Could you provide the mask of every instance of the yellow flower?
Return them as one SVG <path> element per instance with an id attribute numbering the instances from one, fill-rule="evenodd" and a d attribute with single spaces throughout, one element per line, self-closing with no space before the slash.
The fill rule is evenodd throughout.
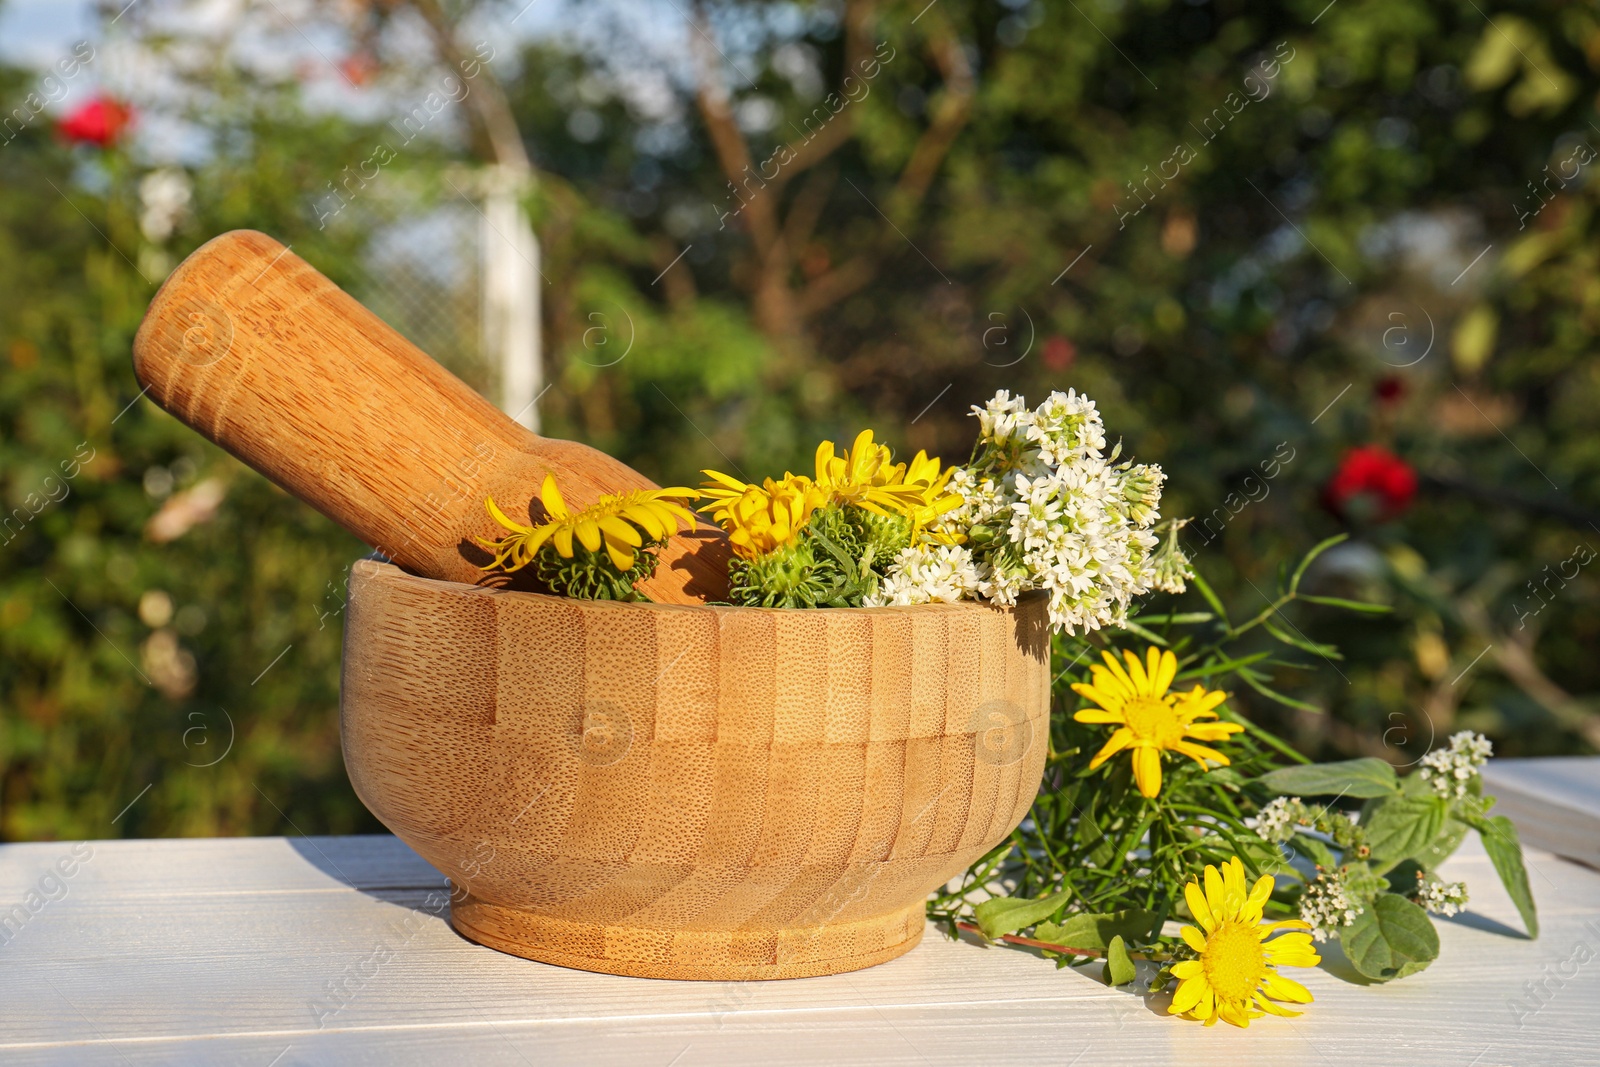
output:
<path id="1" fill-rule="evenodd" d="M 742 558 L 753 560 L 791 543 L 808 522 L 816 509 L 826 503 L 826 496 L 805 476 L 788 474 L 781 480 L 766 479 L 761 486 L 751 485 L 712 470 L 704 470 L 711 481 L 705 483 L 704 495 L 714 502 L 705 509 L 727 531 L 732 548 Z"/>
<path id="2" fill-rule="evenodd" d="M 941 470 L 940 461 L 920 451 L 910 464 L 891 464 L 889 448 L 873 442 L 873 430 L 862 430 L 849 451 L 838 457 L 833 441 L 822 441 L 816 453 L 816 479 L 787 472 L 782 480 L 767 479 L 762 485 L 751 484 L 714 470 L 702 471 L 710 480 L 702 484 L 702 497 L 712 503 L 702 508 L 727 530 L 737 554 L 751 560 L 793 541 L 817 509 L 833 503 L 851 504 L 883 516 L 902 515 L 910 520 L 913 543 L 925 539 L 924 530 L 963 502 L 959 496 L 945 491 L 955 468 Z M 931 539 L 951 543 L 961 540 L 959 535 L 938 535 Z"/>
<path id="3" fill-rule="evenodd" d="M 1126 671 L 1109 651 L 1103 652 L 1106 666 L 1092 666 L 1092 684 L 1073 684 L 1074 691 L 1100 705 L 1100 709 L 1083 709 L 1074 715 L 1076 722 L 1120 726 L 1089 764 L 1092 770 L 1123 749 L 1132 747 L 1132 769 L 1140 792 L 1151 799 L 1159 794 L 1162 779 L 1161 752 L 1171 750 L 1191 757 L 1205 769 L 1207 759 L 1226 767 L 1231 761 L 1215 749 L 1187 740 L 1220 741 L 1244 728 L 1235 723 L 1197 721 L 1218 716 L 1214 709 L 1226 699 L 1226 694 L 1197 686 L 1187 695 L 1167 692 L 1178 670 L 1174 653 L 1149 647 L 1146 666 L 1130 651 L 1124 651 Z"/>
<path id="4" fill-rule="evenodd" d="M 1267 940 L 1268 936 L 1282 930 L 1307 931 L 1310 925 L 1298 919 L 1262 924 L 1262 909 L 1273 888 L 1273 878 L 1266 874 L 1246 893 L 1243 865 L 1236 856 L 1219 869 L 1208 864 L 1204 870 L 1204 892 L 1197 878 L 1185 887 L 1186 902 L 1199 927 L 1184 926 L 1180 935 L 1200 958 L 1173 964 L 1171 974 L 1180 980 L 1168 1012 L 1202 1020 L 1209 1027 L 1220 1018 L 1242 1028 L 1265 1013 L 1283 1016 L 1300 1015 L 1273 1002 L 1310 1003 L 1313 995 L 1301 984 L 1276 973 L 1274 966 L 1312 967 L 1321 962 L 1308 932 L 1292 932 Z"/>
<path id="5" fill-rule="evenodd" d="M 929 459 L 925 451 L 919 451 L 903 472 L 903 480 L 899 484 L 917 488 L 917 497 L 906 501 L 905 512 L 911 521 L 911 540 L 913 544 L 926 539 L 948 544 L 960 543 L 965 537 L 959 533 L 937 533 L 929 535 L 924 532 L 943 515 L 960 506 L 963 501 L 959 495 L 945 491 L 955 468 L 947 468 L 941 473 L 941 461 L 936 457 Z"/>
<path id="6" fill-rule="evenodd" d="M 907 514 L 923 497 L 925 489 L 917 484 L 907 484 L 905 464 L 890 464 L 891 453 L 887 446 L 873 443 L 873 430 L 862 430 L 844 456 L 836 456 L 834 443 L 826 440 L 819 445 L 816 454 L 816 485 L 832 500 L 857 506 L 880 515 Z"/>
<path id="7" fill-rule="evenodd" d="M 487 510 L 499 524 L 513 532 L 499 541 L 479 541 L 496 553 L 493 561 L 482 569 L 501 567 L 511 572 L 529 564 L 548 539 L 563 558 L 574 557 L 573 537 L 591 552 L 598 552 L 603 545 L 610 559 L 619 570 L 628 571 L 634 566 L 636 550 L 645 543 L 641 530 L 653 541 L 663 540 L 677 532 L 680 520 L 692 529 L 695 523 L 692 513 L 676 500 L 695 500 L 699 494 L 693 489 L 677 487 L 604 495 L 591 506 L 570 514 L 551 474 L 547 473 L 539 497 L 550 520 L 536 527 L 522 526 L 504 515 L 490 497 L 486 499 Z"/>

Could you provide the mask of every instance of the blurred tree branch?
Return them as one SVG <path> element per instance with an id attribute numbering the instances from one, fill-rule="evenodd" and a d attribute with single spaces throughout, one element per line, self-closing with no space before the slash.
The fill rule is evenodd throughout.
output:
<path id="1" fill-rule="evenodd" d="M 833 155 L 856 135 L 854 110 L 846 105 L 808 139 L 791 142 L 772 156 L 785 161 L 769 179 L 755 163 L 734 114 L 718 60 L 722 55 L 701 2 L 690 17 L 697 76 L 695 100 L 723 174 L 737 199 L 755 255 L 754 280 L 749 283 L 757 322 L 769 338 L 786 345 L 804 336 L 810 320 L 818 313 L 869 285 L 880 269 L 884 253 L 874 250 L 859 253 L 799 284 L 794 280 L 796 253 L 809 244 L 837 178 L 833 171 L 814 171 L 782 216 L 778 201 L 790 182 Z M 930 121 L 917 140 L 894 185 L 888 203 L 887 216 L 905 223 L 916 214 L 957 136 L 970 117 L 976 84 L 962 41 L 942 14 L 934 13 L 926 49 L 944 84 L 930 107 Z M 844 93 L 844 79 L 860 76 L 860 67 L 870 53 L 874 4 L 869 0 L 849 0 L 843 18 L 845 30 L 844 62 L 838 92 Z M 742 199 L 740 189 L 750 192 L 749 200 Z"/>

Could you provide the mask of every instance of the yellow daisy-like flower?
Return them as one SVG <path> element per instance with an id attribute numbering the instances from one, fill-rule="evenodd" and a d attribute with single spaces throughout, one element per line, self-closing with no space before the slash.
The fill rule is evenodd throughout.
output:
<path id="1" fill-rule="evenodd" d="M 1132 748 L 1132 769 L 1140 794 L 1151 799 L 1159 794 L 1162 779 L 1161 753 L 1170 750 L 1189 756 L 1205 768 L 1207 759 L 1226 767 L 1231 761 L 1219 751 L 1188 739 L 1220 741 L 1244 728 L 1234 723 L 1197 721 L 1218 718 L 1214 709 L 1226 699 L 1226 694 L 1196 685 L 1190 693 L 1168 693 L 1178 668 L 1174 653 L 1151 646 L 1143 665 L 1134 653 L 1125 650 L 1126 670 L 1109 651 L 1102 652 L 1106 666 L 1091 667 L 1092 684 L 1073 684 L 1072 690 L 1101 706 L 1076 712 L 1074 721 L 1091 724 L 1115 724 L 1119 727 L 1089 764 L 1092 770 L 1125 748 Z"/>
<path id="2" fill-rule="evenodd" d="M 808 522 L 816 509 L 826 503 L 827 497 L 805 476 L 788 474 L 781 480 L 766 479 L 761 486 L 751 485 L 712 470 L 705 470 L 705 474 L 712 480 L 705 485 L 704 495 L 712 500 L 712 504 L 704 508 L 727 531 L 732 549 L 743 558 L 753 560 L 791 543 Z"/>
<path id="3" fill-rule="evenodd" d="M 890 463 L 891 453 L 887 446 L 873 443 L 873 430 L 867 429 L 859 433 L 850 449 L 842 456 L 837 456 L 834 442 L 823 441 L 817 448 L 815 483 L 831 500 L 851 504 L 881 515 L 906 514 L 919 503 L 926 492 L 926 487 L 916 482 L 908 484 L 906 465 Z M 928 462 L 923 454 L 924 466 Z"/>
<path id="4" fill-rule="evenodd" d="M 1185 899 L 1199 927 L 1183 926 L 1181 936 L 1200 958 L 1173 964 L 1171 974 L 1179 980 L 1168 1013 L 1185 1015 L 1213 1026 L 1219 1018 L 1242 1028 L 1263 1015 L 1296 1016 L 1303 1013 L 1284 1008 L 1273 1001 L 1307 1004 L 1314 998 L 1304 986 L 1275 972 L 1277 966 L 1312 967 L 1321 961 L 1312 944 L 1309 924 L 1297 919 L 1262 924 L 1262 910 L 1273 888 L 1273 877 L 1263 875 L 1247 893 L 1242 862 L 1236 856 L 1218 868 L 1207 864 L 1204 870 L 1204 891 L 1198 879 L 1185 886 Z"/>
<path id="5" fill-rule="evenodd" d="M 958 533 L 927 533 L 927 529 L 943 515 L 960 506 L 963 502 L 961 496 L 945 491 L 956 468 L 945 468 L 941 474 L 941 462 L 937 457 L 929 458 L 924 451 L 919 451 L 900 476 L 900 483 L 917 489 L 917 498 L 905 501 L 905 513 L 911 521 L 911 542 L 915 544 L 925 539 L 948 544 L 960 543 L 965 537 Z"/>
<path id="6" fill-rule="evenodd" d="M 690 528 L 695 527 L 694 515 L 677 500 L 695 500 L 699 494 L 693 489 L 677 487 L 604 495 L 592 505 L 575 513 L 570 513 L 551 473 L 546 475 L 539 496 L 550 520 L 536 527 L 523 526 L 507 517 L 489 497 L 485 508 L 498 523 L 512 532 L 498 541 L 479 541 L 496 554 L 494 560 L 482 569 L 501 567 L 511 572 L 529 564 L 547 540 L 563 558 L 574 556 L 574 538 L 592 553 L 604 547 L 610 560 L 621 571 L 633 568 L 637 550 L 646 542 L 640 531 L 653 541 L 663 540 L 678 531 L 680 521 Z"/>

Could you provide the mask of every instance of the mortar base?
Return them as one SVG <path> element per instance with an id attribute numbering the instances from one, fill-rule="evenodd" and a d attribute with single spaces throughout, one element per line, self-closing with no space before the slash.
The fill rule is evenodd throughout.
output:
<path id="1" fill-rule="evenodd" d="M 699 930 L 644 928 L 561 919 L 487 902 L 469 893 L 452 902 L 451 923 L 457 931 L 472 941 L 509 954 L 564 967 L 623 976 L 706 981 L 763 980 L 831 975 L 869 967 L 905 954 L 920 942 L 926 925 L 923 902 L 887 914 L 849 922 L 796 927 Z"/>

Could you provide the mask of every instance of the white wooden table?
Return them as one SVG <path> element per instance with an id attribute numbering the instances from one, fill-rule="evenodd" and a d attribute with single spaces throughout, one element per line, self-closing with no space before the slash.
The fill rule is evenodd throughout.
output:
<path id="1" fill-rule="evenodd" d="M 445 886 L 442 877 L 392 837 L 89 842 L 89 858 L 54 866 L 74 853 L 71 842 L 0 847 L 0 907 L 43 903 L 0 929 L 0 1064 L 206 1064 L 266 1067 L 318 1064 L 622 1065 L 629 1067 L 687 1067 L 697 1064 L 1209 1064 L 1455 1066 L 1600 1064 L 1600 871 L 1532 848 L 1527 857 L 1544 931 L 1537 943 L 1521 938 L 1516 913 L 1474 837 L 1442 872 L 1472 888 L 1470 911 L 1440 924 L 1441 958 L 1426 972 L 1386 986 L 1360 988 L 1339 959 L 1296 974 L 1318 998 L 1302 1019 L 1262 1019 L 1243 1032 L 1224 1025 L 1208 1029 L 1164 1016 L 1165 998 L 1109 989 L 1094 980 L 1100 965 L 1065 972 L 1026 952 L 946 940 L 934 930 L 910 955 L 869 970 L 832 977 L 765 983 L 688 983 L 594 975 L 525 961 L 468 943 L 427 907 Z M 1589 842 L 1600 840 L 1600 759 L 1560 765 L 1580 785 L 1562 825 L 1583 835 L 1583 782 L 1589 782 Z M 1518 814 L 1534 832 L 1541 809 L 1513 784 Z"/>

